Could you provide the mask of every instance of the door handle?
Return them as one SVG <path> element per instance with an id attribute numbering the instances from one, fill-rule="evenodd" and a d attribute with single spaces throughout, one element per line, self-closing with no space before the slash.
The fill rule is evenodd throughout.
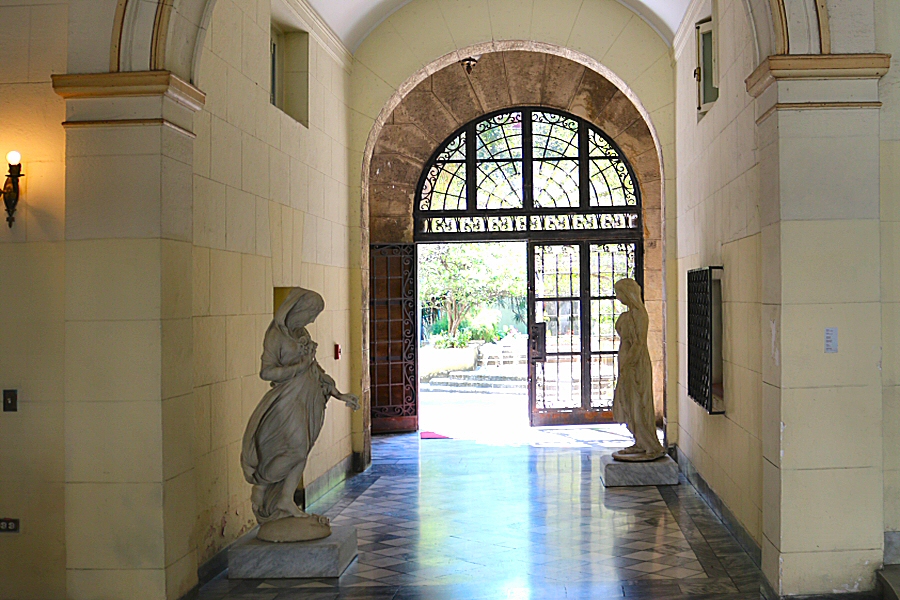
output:
<path id="1" fill-rule="evenodd" d="M 532 324 L 530 332 L 529 341 L 530 357 L 533 362 L 546 362 L 546 322 Z"/>

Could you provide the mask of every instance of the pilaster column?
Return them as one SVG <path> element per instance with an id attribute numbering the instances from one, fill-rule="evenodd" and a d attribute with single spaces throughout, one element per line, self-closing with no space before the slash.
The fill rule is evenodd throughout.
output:
<path id="1" fill-rule="evenodd" d="M 871 590 L 883 556 L 882 407 L 880 368 L 881 311 L 879 193 L 879 123 L 878 78 L 888 70 L 889 57 L 881 55 L 770 56 L 747 80 L 748 90 L 756 97 L 761 184 L 760 219 L 762 228 L 763 502 L 763 573 L 775 596 L 783 596 Z"/>
<path id="2" fill-rule="evenodd" d="M 54 89 L 66 100 L 66 224 L 65 491 L 67 597 L 74 599 L 109 597 L 148 599 L 179 598 L 196 583 L 196 552 L 191 541 L 196 513 L 195 489 L 190 429 L 193 417 L 192 350 L 192 201 L 193 113 L 203 107 L 204 94 L 166 71 L 53 76 Z"/>

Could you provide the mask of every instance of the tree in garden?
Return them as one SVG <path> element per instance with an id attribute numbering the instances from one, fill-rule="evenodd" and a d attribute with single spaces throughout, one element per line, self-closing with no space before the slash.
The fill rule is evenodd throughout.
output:
<path id="1" fill-rule="evenodd" d="M 525 267 L 525 245 L 512 243 L 441 243 L 419 245 L 419 284 L 421 297 L 431 299 L 434 305 L 447 316 L 449 337 L 456 338 L 461 324 L 473 311 L 482 305 L 504 299 L 526 296 Z"/>

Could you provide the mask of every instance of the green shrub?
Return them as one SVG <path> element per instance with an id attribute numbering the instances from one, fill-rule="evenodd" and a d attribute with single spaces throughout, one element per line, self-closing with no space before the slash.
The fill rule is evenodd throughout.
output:
<path id="1" fill-rule="evenodd" d="M 440 335 L 446 333 L 449 327 L 448 322 L 447 316 L 443 314 L 443 316 L 432 324 L 430 330 L 430 335 Z"/>
<path id="2" fill-rule="evenodd" d="M 446 348 L 465 348 L 472 339 L 471 332 L 468 330 L 461 330 L 456 337 L 451 337 L 445 334 L 437 335 L 433 337 L 433 345 L 437 348 L 441 349 Z"/>
<path id="3" fill-rule="evenodd" d="M 470 334 L 472 340 L 481 340 L 490 343 L 498 341 L 501 337 L 501 333 L 497 322 L 492 324 L 479 326 L 467 330 Z"/>

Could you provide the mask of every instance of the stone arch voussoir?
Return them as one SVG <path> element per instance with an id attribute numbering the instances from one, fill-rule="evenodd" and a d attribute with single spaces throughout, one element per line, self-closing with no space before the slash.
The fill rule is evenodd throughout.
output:
<path id="1" fill-rule="evenodd" d="M 659 141 L 649 116 L 632 92 L 612 72 L 587 58 L 569 51 L 542 44 L 492 42 L 447 55 L 409 80 L 386 105 L 370 134 L 364 158 L 362 187 L 363 229 L 368 229 L 370 243 L 413 243 L 413 203 L 421 173 L 436 148 L 454 132 L 469 122 L 494 111 L 521 106 L 538 106 L 570 112 L 594 124 L 617 143 L 634 170 L 641 191 L 645 225 L 644 238 L 645 295 L 651 315 L 651 352 L 654 363 L 654 383 L 658 414 L 663 416 L 665 371 L 664 364 L 664 169 Z M 460 62 L 463 58 L 478 56 L 478 62 L 469 74 Z"/>
<path id="2" fill-rule="evenodd" d="M 423 168 L 435 149 L 452 133 L 470 121 L 488 113 L 518 106 L 538 106 L 566 111 L 586 119 L 614 139 L 634 168 L 645 199 L 645 211 L 660 210 L 662 200 L 662 167 L 656 137 L 648 120 L 628 94 L 608 77 L 564 56 L 516 49 L 484 52 L 470 74 L 458 60 L 428 74 L 401 98 L 373 131 L 365 169 L 364 196 L 368 198 L 370 236 L 373 243 L 411 242 L 413 197 Z M 651 213 L 647 215 L 649 229 L 661 230 L 656 224 Z"/>

